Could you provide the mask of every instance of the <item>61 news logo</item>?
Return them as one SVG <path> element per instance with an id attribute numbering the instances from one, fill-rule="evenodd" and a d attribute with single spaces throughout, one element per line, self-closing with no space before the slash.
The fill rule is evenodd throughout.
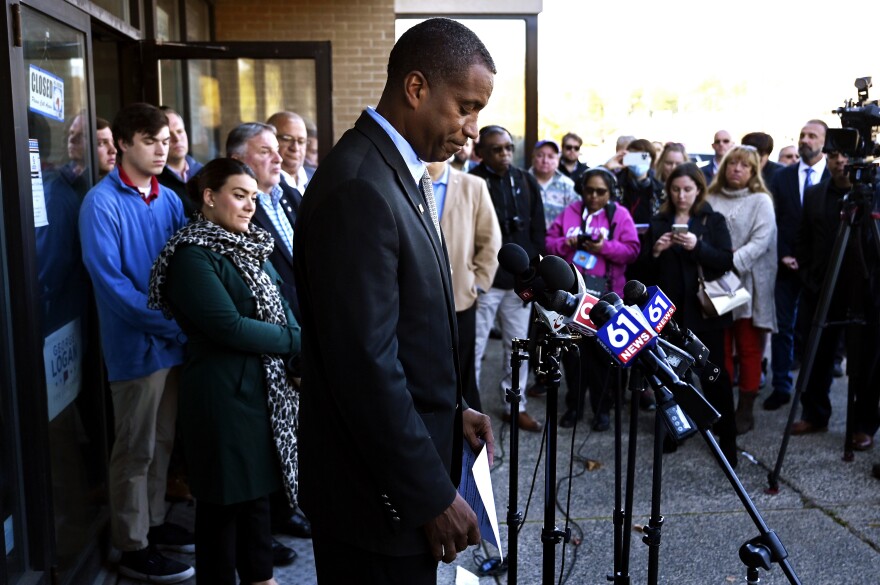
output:
<path id="1" fill-rule="evenodd" d="M 653 344 L 657 335 L 641 314 L 629 307 L 625 307 L 611 317 L 607 323 L 597 330 L 596 335 L 601 344 L 615 360 L 624 367 L 628 367 L 633 359 L 639 352 Z"/>
<path id="2" fill-rule="evenodd" d="M 667 296 L 656 286 L 647 287 L 647 293 L 649 300 L 641 309 L 642 314 L 656 333 L 659 333 L 666 325 L 672 317 L 677 309 Z"/>

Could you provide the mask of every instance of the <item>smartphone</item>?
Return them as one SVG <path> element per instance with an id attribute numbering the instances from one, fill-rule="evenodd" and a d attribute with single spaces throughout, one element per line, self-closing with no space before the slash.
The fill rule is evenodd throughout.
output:
<path id="1" fill-rule="evenodd" d="M 627 152 L 622 159 L 623 166 L 628 166 L 644 164 L 651 165 L 651 158 L 649 153 L 645 152 Z"/>
<path id="2" fill-rule="evenodd" d="M 688 233 L 689 229 L 687 224 L 672 224 L 672 230 L 673 234 L 681 234 Z"/>

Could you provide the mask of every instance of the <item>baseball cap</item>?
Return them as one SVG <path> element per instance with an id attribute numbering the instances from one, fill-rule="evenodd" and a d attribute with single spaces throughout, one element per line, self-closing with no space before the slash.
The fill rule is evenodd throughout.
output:
<path id="1" fill-rule="evenodd" d="M 535 145 L 534 149 L 537 150 L 543 146 L 547 145 L 551 146 L 558 155 L 561 151 L 558 143 L 552 140 L 539 140 Z"/>

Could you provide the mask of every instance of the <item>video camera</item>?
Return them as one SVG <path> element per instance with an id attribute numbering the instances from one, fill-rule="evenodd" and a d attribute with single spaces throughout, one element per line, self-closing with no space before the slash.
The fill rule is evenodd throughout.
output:
<path id="1" fill-rule="evenodd" d="M 840 116 L 842 128 L 838 129 L 828 129 L 824 151 L 829 152 L 834 151 L 842 153 L 851 159 L 852 163 L 863 162 L 870 162 L 876 157 L 880 156 L 880 150 L 875 140 L 878 126 L 880 126 L 880 107 L 877 100 L 869 101 L 869 90 L 872 86 L 872 77 L 862 77 L 856 79 L 854 84 L 858 92 L 858 99 L 855 103 L 851 99 L 846 101 L 844 106 L 831 111 Z"/>

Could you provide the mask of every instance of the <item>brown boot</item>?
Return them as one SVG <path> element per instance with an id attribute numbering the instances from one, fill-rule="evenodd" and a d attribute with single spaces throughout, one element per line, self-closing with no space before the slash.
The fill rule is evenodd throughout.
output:
<path id="1" fill-rule="evenodd" d="M 739 396 L 739 401 L 735 413 L 735 419 L 736 431 L 738 435 L 745 434 L 754 428 L 753 406 L 758 393 L 747 393 L 740 391 Z"/>

